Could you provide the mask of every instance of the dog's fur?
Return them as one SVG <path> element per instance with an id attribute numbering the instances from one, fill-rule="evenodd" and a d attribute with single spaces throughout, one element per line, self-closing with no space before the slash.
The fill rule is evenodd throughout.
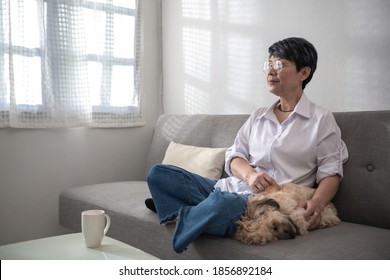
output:
<path id="1" fill-rule="evenodd" d="M 246 244 L 250 244 L 265 245 L 266 243 L 282 239 L 291 239 L 298 235 L 302 235 L 308 233 L 309 224 L 303 215 L 304 211 L 300 204 L 310 199 L 313 196 L 315 189 L 294 184 L 286 184 L 279 186 L 270 186 L 264 192 L 251 196 L 248 200 L 246 211 L 239 221 L 236 233 L 235 238 Z M 341 221 L 337 216 L 337 212 L 335 206 L 330 202 L 319 215 L 321 215 L 321 222 L 319 228 L 329 227 L 337 224 Z"/>

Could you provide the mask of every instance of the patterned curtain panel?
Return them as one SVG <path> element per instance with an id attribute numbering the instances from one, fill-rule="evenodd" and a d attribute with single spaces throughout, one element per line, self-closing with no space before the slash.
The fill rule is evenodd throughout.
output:
<path id="1" fill-rule="evenodd" d="M 144 124 L 140 107 L 142 68 L 142 51 L 141 0 L 1 0 L 0 40 L 0 127 L 38 128 L 43 127 L 122 127 L 139 126 Z"/>

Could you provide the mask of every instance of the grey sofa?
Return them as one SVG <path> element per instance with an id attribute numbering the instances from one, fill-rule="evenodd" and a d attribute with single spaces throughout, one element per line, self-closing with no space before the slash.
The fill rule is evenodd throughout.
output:
<path id="1" fill-rule="evenodd" d="M 190 245 L 184 253 L 176 254 L 171 247 L 171 237 L 175 225 L 160 225 L 156 214 L 146 208 L 143 201 L 150 196 L 146 181 L 117 182 L 69 188 L 61 193 L 59 199 L 59 221 L 62 226 L 75 231 L 80 231 L 80 214 L 83 210 L 95 208 L 104 209 L 111 216 L 112 222 L 108 235 L 163 259 L 335 259 L 390 259 L 390 111 L 372 111 L 370 112 L 351 112 L 333 113 L 342 131 L 342 137 L 348 147 L 350 155 L 349 161 L 345 165 L 344 178 L 334 201 L 342 221 L 340 225 L 330 228 L 312 231 L 307 235 L 288 240 L 284 240 L 261 246 L 243 244 L 233 239 L 203 235 Z M 148 160 L 146 173 L 152 165 L 162 162 L 167 147 L 170 141 L 202 147 L 227 147 L 231 145 L 238 130 L 249 115 L 162 115 L 157 122 Z"/>

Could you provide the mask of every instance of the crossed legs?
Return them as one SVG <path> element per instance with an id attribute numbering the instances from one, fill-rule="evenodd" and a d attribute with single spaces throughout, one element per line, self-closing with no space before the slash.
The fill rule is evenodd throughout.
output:
<path id="1" fill-rule="evenodd" d="M 156 165 L 149 171 L 147 179 L 149 188 L 161 223 L 165 223 L 176 218 L 176 229 L 173 236 L 172 243 L 175 252 L 180 253 L 184 251 L 190 243 L 203 233 L 221 236 L 228 236 L 233 235 L 236 229 L 236 222 L 244 213 L 247 201 L 246 197 L 235 193 L 223 192 L 219 189 L 213 189 L 216 181 L 192 173 L 178 167 L 166 165 Z"/>

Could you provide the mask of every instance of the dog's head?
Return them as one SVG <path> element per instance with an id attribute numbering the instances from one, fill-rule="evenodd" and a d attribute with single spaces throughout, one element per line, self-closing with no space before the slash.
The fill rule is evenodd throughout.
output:
<path id="1" fill-rule="evenodd" d="M 290 239 L 295 238 L 296 234 L 297 234 L 295 226 L 289 216 L 279 211 L 280 209 L 278 202 L 273 199 L 267 198 L 260 198 L 255 196 L 255 197 L 249 199 L 247 208 L 245 213 L 239 222 L 236 234 L 236 238 L 241 241 L 248 244 L 256 244 L 263 245 L 269 242 L 284 239 Z"/>

